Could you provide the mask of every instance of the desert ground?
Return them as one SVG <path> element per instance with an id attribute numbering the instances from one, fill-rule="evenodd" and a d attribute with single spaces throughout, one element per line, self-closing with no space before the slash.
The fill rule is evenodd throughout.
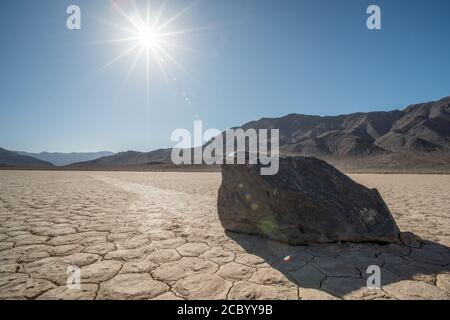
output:
<path id="1" fill-rule="evenodd" d="M 216 200 L 221 178 L 220 173 L 61 172 L 46 171 L 0 171 L 0 298 L 5 299 L 365 299 L 450 299 L 450 175 L 351 175 L 357 182 L 380 191 L 402 231 L 412 233 L 403 240 L 407 245 L 356 244 L 340 243 L 294 247 L 248 235 L 225 233 L 217 217 Z M 367 269 L 371 264 L 381 267 L 382 289 L 368 289 L 366 285 Z M 81 267 L 81 289 L 68 289 L 67 284 L 67 267 L 72 265 Z"/>

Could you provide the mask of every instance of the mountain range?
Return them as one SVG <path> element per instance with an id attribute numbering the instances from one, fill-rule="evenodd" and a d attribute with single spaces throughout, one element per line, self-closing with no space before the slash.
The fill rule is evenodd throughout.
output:
<path id="1" fill-rule="evenodd" d="M 265 118 L 242 125 L 243 129 L 253 128 L 258 129 L 280 129 L 280 151 L 287 154 L 296 154 L 312 156 L 348 156 L 367 155 L 381 153 L 416 152 L 450 151 L 450 96 L 438 101 L 412 105 L 403 110 L 399 110 L 384 112 L 357 113 L 345 115 L 324 117 L 292 114 L 279 118 Z"/>
<path id="2" fill-rule="evenodd" d="M 241 125 L 241 129 L 280 129 L 280 153 L 287 155 L 298 155 L 313 156 L 324 159 L 335 165 L 347 168 L 353 171 L 362 168 L 371 170 L 400 169 L 406 164 L 412 168 L 424 168 L 441 170 L 450 170 L 450 96 L 438 101 L 412 105 L 402 110 L 382 112 L 355 113 L 346 115 L 332 116 L 316 116 L 297 114 L 292 114 L 278 118 L 264 118 Z M 73 165 L 74 167 L 85 168 L 144 166 L 170 163 L 171 149 L 162 149 L 146 153 L 130 151 L 91 161 Z"/>
<path id="3" fill-rule="evenodd" d="M 46 161 L 56 166 L 64 166 L 69 165 L 75 163 L 88 161 L 104 157 L 113 155 L 115 153 L 107 151 L 95 152 L 75 153 L 77 152 L 69 153 L 60 153 L 56 152 L 52 153 L 48 152 L 35 153 L 31 153 L 19 151 L 14 152 L 21 155 L 29 156 L 41 160 Z"/>
<path id="4" fill-rule="evenodd" d="M 400 110 L 381 112 L 355 113 L 346 115 L 330 116 L 316 116 L 297 114 L 290 114 L 286 116 L 277 118 L 264 118 L 244 124 L 240 128 L 245 129 L 280 129 L 280 153 L 287 155 L 298 155 L 313 156 L 324 159 L 337 166 L 345 168 L 351 171 L 366 170 L 373 171 L 400 170 L 406 166 L 411 169 L 417 168 L 429 171 L 450 171 L 450 96 L 437 101 L 412 105 Z M 129 167 L 140 167 L 140 169 L 166 167 L 171 164 L 171 149 L 162 149 L 149 152 L 128 151 L 71 164 L 66 168 L 73 169 L 121 169 Z"/>
<path id="5" fill-rule="evenodd" d="M 17 153 L 0 148 L 0 167 L 36 167 L 49 168 L 54 166 L 51 163 L 34 158 L 29 156 L 17 154 Z"/>

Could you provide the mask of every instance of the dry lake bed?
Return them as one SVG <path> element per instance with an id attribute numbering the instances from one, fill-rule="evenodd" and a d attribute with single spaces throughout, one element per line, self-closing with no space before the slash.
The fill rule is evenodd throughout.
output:
<path id="1" fill-rule="evenodd" d="M 341 243 L 293 247 L 253 236 L 225 233 L 217 217 L 216 200 L 221 178 L 219 173 L 168 173 L 0 171 L 0 299 L 375 299 L 450 299 L 450 175 L 351 175 L 357 182 L 380 191 L 402 231 L 415 234 L 404 239 L 408 246 Z M 374 265 L 380 266 L 382 289 L 369 289 L 366 284 L 367 268 Z M 69 266 L 80 267 L 81 285 L 79 289 L 66 286 Z"/>

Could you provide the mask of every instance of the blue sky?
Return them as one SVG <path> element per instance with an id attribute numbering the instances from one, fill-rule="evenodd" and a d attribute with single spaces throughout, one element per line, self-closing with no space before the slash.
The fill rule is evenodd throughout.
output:
<path id="1" fill-rule="evenodd" d="M 390 1 L 341 0 L 276 1 L 252 0 L 199 0 L 186 13 L 165 27 L 164 32 L 196 29 L 196 31 L 172 36 L 171 41 L 190 50 L 172 46 L 164 48 L 179 64 L 166 58 L 162 63 L 162 72 L 156 59 L 150 59 L 148 82 L 145 58 L 138 60 L 133 71 L 128 73 L 137 54 L 133 51 L 107 68 L 100 68 L 128 48 L 130 43 L 99 43 L 100 41 L 117 39 L 123 32 L 110 24 L 130 26 L 108 0 L 1 0 L 0 37 L 0 146 L 11 150 L 67 152 L 109 150 L 114 151 L 135 150 L 146 151 L 174 145 L 170 140 L 171 132 L 178 128 L 192 129 L 194 119 L 203 120 L 205 127 L 224 129 L 263 117 L 274 117 L 294 113 L 332 115 L 362 111 L 387 110 L 402 108 L 412 103 L 434 100 L 450 95 L 450 40 L 450 1 L 400 0 Z M 371 31 L 366 28 L 366 8 L 372 4 L 380 5 L 382 12 L 382 30 Z M 71 4 L 79 5 L 82 12 L 82 29 L 69 31 L 66 27 L 66 7 Z M 168 0 L 160 21 L 166 20 L 190 5 L 193 1 Z M 121 0 L 121 8 L 126 12 L 132 12 L 131 0 Z M 146 1 L 136 0 L 138 7 L 144 10 Z M 152 1 L 152 9 L 157 10 L 162 2 Z"/>

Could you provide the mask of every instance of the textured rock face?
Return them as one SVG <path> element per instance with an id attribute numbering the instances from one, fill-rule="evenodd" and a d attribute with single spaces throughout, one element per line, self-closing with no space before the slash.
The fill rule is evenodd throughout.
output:
<path id="1" fill-rule="evenodd" d="M 220 220 L 225 230 L 253 234 L 257 234 L 275 240 L 291 244 L 322 243 L 341 241 L 358 242 L 399 242 L 399 230 L 389 210 L 377 190 L 367 188 L 358 184 L 325 162 L 314 158 L 302 157 L 287 157 L 280 159 L 280 170 L 275 176 L 260 176 L 260 165 L 222 165 L 222 182 L 218 197 L 218 211 Z"/>

